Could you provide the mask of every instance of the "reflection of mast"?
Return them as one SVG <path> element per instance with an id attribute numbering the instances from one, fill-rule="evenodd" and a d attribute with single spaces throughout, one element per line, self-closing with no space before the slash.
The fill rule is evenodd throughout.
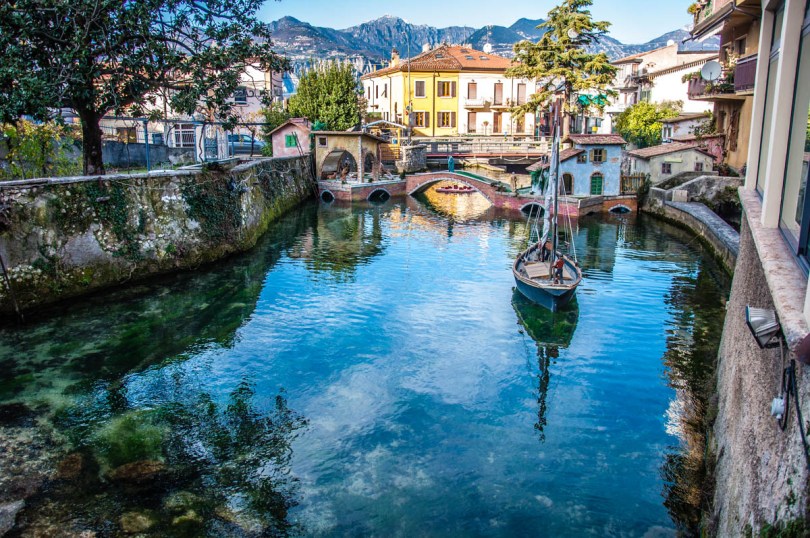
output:
<path id="1" fill-rule="evenodd" d="M 552 358 L 557 358 L 559 354 L 559 350 L 558 346 L 552 345 L 544 345 L 538 344 L 538 363 L 539 367 L 538 384 L 538 419 L 534 427 L 538 434 L 539 439 L 542 443 L 545 439 L 544 429 L 547 423 L 547 401 L 546 403 L 550 379 L 550 364 Z"/>

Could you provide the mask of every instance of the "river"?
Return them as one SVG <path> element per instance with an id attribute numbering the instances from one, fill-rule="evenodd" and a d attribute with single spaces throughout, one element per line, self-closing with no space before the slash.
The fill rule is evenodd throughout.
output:
<path id="1" fill-rule="evenodd" d="M 691 235 L 645 216 L 615 215 L 582 218 L 572 224 L 584 278 L 573 304 L 553 315 L 524 301 L 515 291 L 509 264 L 526 243 L 526 218 L 488 208 L 482 196 L 429 193 L 420 198 L 377 205 L 306 205 L 281 218 L 252 251 L 197 271 L 164 277 L 70 303 L 21 327 L 5 326 L 0 332 L 0 430 L 5 440 L 0 477 L 0 503 L 31 494 L 10 535 L 94 531 L 103 536 L 140 532 L 156 535 L 481 536 L 674 536 L 676 529 L 694 533 L 702 486 L 692 456 L 702 450 L 701 432 L 687 426 L 701 420 L 708 402 L 703 390 L 711 376 L 731 280 Z"/>

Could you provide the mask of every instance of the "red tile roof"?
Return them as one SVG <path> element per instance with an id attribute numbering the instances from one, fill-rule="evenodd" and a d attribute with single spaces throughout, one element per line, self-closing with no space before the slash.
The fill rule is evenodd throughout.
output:
<path id="1" fill-rule="evenodd" d="M 434 49 L 422 53 L 410 59 L 410 72 L 455 71 L 503 71 L 512 66 L 511 59 L 500 56 L 457 45 L 442 45 Z M 399 72 L 408 72 L 409 59 L 401 59 L 397 65 L 384 68 L 365 75 L 361 79 L 373 78 Z"/>
<path id="2" fill-rule="evenodd" d="M 563 162 L 580 154 L 586 152 L 586 150 L 579 148 L 570 148 L 564 150 L 560 152 L 560 162 Z M 526 168 L 530 172 L 546 169 L 550 167 L 550 163 L 548 162 L 539 161 L 534 164 Z"/>
<path id="3" fill-rule="evenodd" d="M 715 157 L 701 148 L 697 143 L 671 142 L 669 143 L 631 151 L 627 152 L 628 155 L 646 160 L 658 156 L 690 150 L 694 150 L 707 155 Z"/>
<path id="4" fill-rule="evenodd" d="M 621 135 L 615 134 L 569 134 L 566 140 L 567 142 L 569 140 L 576 144 L 585 145 L 623 145 L 627 143 L 622 137 Z"/>

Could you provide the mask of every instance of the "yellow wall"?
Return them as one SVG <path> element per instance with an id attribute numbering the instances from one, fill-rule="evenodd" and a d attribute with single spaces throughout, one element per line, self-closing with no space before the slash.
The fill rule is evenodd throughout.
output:
<path id="1" fill-rule="evenodd" d="M 460 119 L 458 115 L 459 107 L 458 95 L 461 90 L 459 86 L 459 77 L 457 72 L 446 73 L 442 72 L 437 73 L 411 72 L 410 93 L 413 105 L 412 114 L 419 112 L 426 112 L 431 119 L 428 127 L 414 127 L 413 134 L 417 136 L 448 136 L 457 133 Z M 438 82 L 454 82 L 456 86 L 456 92 L 454 97 L 437 97 Z M 455 127 L 439 128 L 438 117 L 439 112 L 451 112 L 455 114 Z M 415 88 L 417 81 L 425 81 L 425 97 L 416 97 Z M 408 76 L 406 71 L 403 80 L 403 85 L 407 88 Z M 409 93 L 406 89 L 405 95 L 407 101 Z"/>

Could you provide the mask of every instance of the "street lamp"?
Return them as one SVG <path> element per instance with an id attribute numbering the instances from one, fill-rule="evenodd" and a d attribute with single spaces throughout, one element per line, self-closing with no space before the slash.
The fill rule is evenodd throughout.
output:
<path id="1" fill-rule="evenodd" d="M 408 102 L 406 109 L 408 118 L 408 145 L 411 146 L 412 122 L 412 99 L 411 94 L 412 90 L 411 85 L 411 80 L 410 65 L 411 61 L 410 48 L 410 36 L 408 32 L 403 32 L 406 36 L 407 44 L 408 66 L 408 90 L 407 94 Z"/>

